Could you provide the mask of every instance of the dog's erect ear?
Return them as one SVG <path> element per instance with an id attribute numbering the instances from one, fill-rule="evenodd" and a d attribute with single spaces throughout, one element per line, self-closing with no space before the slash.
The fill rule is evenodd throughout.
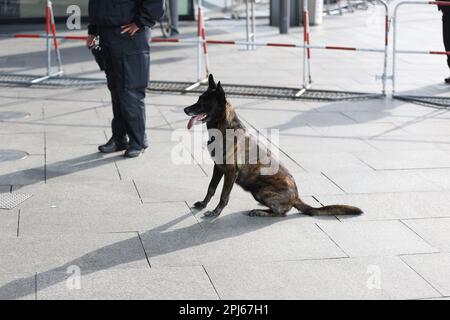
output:
<path id="1" fill-rule="evenodd" d="M 217 85 L 217 94 L 220 100 L 226 100 L 225 93 L 222 86 L 220 80 Z"/>
<path id="2" fill-rule="evenodd" d="M 214 78 L 212 74 L 210 74 L 209 77 L 209 88 L 214 89 L 216 89 L 217 86 L 216 85 Z"/>

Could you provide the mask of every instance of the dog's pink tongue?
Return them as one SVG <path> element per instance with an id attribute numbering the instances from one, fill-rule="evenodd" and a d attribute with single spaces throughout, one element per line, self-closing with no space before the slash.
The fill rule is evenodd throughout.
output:
<path id="1" fill-rule="evenodd" d="M 187 128 L 190 129 L 204 116 L 201 114 L 199 115 L 198 115 L 191 117 L 188 123 Z"/>

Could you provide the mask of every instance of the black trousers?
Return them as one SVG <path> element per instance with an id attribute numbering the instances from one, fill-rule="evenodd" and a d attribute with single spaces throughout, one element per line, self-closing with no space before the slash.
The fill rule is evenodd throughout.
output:
<path id="1" fill-rule="evenodd" d="M 148 144 L 145 132 L 146 119 L 145 106 L 146 89 L 149 81 L 150 63 L 149 55 L 150 45 L 150 30 L 147 28 L 141 30 L 133 36 L 126 34 L 121 34 L 121 28 L 99 28 L 100 41 L 100 45 L 105 59 L 107 83 L 111 93 L 113 113 L 112 128 L 113 138 L 118 141 L 123 141 L 128 135 L 130 147 L 137 149 L 147 148 Z"/>
<path id="2" fill-rule="evenodd" d="M 445 49 L 448 52 L 450 52 L 450 10 L 444 9 L 443 12 L 443 37 Z M 447 56 L 447 62 L 450 69 L 450 57 L 448 54 Z"/>

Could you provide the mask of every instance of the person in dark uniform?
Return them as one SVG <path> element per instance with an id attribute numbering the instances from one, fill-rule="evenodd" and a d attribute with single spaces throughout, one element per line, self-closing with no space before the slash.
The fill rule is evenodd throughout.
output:
<path id="1" fill-rule="evenodd" d="M 442 23 L 443 21 L 443 37 L 445 49 L 448 52 L 450 52 L 450 6 L 438 5 L 439 10 L 441 10 L 443 14 Z M 447 63 L 450 69 L 450 57 L 448 54 L 447 56 Z M 450 77 L 445 79 L 446 84 L 450 84 Z M 450 0 L 440 0 L 443 1 L 450 2 Z"/>
<path id="2" fill-rule="evenodd" d="M 149 55 L 150 45 L 150 28 L 164 15 L 164 7 L 163 0 L 89 0 L 89 20 L 87 46 L 91 49 L 95 44 L 96 36 L 100 38 L 100 47 L 103 58 L 108 87 L 111 93 L 113 114 L 112 127 L 112 137 L 106 144 L 99 146 L 99 151 L 103 153 L 111 153 L 126 150 L 125 157 L 135 158 L 142 154 L 148 146 L 145 130 L 145 102 L 146 90 L 149 81 L 150 63 Z"/>

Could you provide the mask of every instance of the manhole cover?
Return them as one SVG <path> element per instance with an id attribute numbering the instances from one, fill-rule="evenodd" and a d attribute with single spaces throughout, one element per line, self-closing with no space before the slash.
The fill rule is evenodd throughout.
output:
<path id="1" fill-rule="evenodd" d="M 31 197 L 33 196 L 29 194 L 9 193 L 0 193 L 0 209 L 5 209 L 9 210 L 19 205 Z"/>
<path id="2" fill-rule="evenodd" d="M 13 161 L 17 160 L 21 160 L 26 158 L 30 155 L 28 153 L 23 151 L 17 150 L 0 150 L 0 162 Z"/>
<path id="3" fill-rule="evenodd" d="M 10 120 L 23 119 L 29 117 L 30 115 L 29 113 L 19 112 L 0 112 L 0 121 L 6 121 Z"/>

